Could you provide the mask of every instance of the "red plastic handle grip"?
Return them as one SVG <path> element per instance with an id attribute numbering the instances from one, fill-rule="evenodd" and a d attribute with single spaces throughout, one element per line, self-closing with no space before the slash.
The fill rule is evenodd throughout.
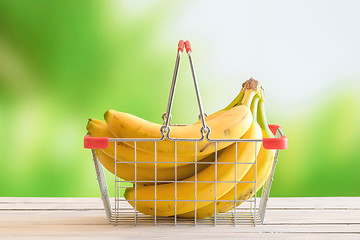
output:
<path id="1" fill-rule="evenodd" d="M 84 140 L 84 148 L 91 149 L 104 149 L 108 147 L 109 143 L 109 138 L 107 137 L 90 137 L 89 135 L 85 135 Z"/>
<path id="2" fill-rule="evenodd" d="M 187 40 L 186 39 L 185 44 L 186 52 L 189 53 L 187 52 L 192 51 L 191 48 L 190 42 Z"/>
<path id="3" fill-rule="evenodd" d="M 183 52 L 184 48 L 184 41 L 182 40 L 180 40 L 178 44 L 178 51 L 179 51 Z"/>
<path id="4" fill-rule="evenodd" d="M 284 134 L 282 137 L 278 138 L 263 138 L 263 147 L 266 149 L 287 149 L 287 138 Z M 273 134 L 275 135 L 278 128 L 280 128 L 280 126 L 278 125 L 269 125 L 269 127 Z"/>

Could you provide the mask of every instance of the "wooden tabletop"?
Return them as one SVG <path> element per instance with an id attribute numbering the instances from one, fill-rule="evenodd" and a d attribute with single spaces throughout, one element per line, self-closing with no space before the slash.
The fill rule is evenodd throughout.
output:
<path id="1" fill-rule="evenodd" d="M 101 198 L 19 198 L 1 197 L 0 202 L 0 239 L 114 239 L 236 239 L 335 239 L 339 240 L 346 239 L 360 239 L 360 197 L 297 198 L 270 198 L 269 201 L 264 224 L 255 227 L 251 225 L 229 226 L 207 226 L 203 225 L 197 226 L 144 226 L 114 225 L 108 224 L 102 203 Z"/>

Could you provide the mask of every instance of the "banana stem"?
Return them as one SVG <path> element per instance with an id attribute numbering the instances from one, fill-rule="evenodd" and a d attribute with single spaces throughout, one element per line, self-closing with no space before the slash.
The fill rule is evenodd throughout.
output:
<path id="1" fill-rule="evenodd" d="M 244 94 L 245 93 L 241 90 L 239 94 L 237 96 L 228 106 L 223 109 L 225 110 L 229 110 L 234 107 L 240 104 L 243 98 Z"/>
<path id="2" fill-rule="evenodd" d="M 264 100 L 265 99 L 261 98 L 258 105 L 258 111 L 257 121 L 263 131 L 265 131 L 268 136 L 274 136 L 271 131 L 268 125 L 268 123 L 266 118 L 265 107 Z"/>
<path id="3" fill-rule="evenodd" d="M 257 122 L 258 108 L 258 103 L 260 99 L 260 96 L 257 94 L 256 94 L 253 99 L 251 105 L 251 107 L 250 107 L 253 117 L 253 121 L 256 122 Z"/>
<path id="4" fill-rule="evenodd" d="M 260 87 L 258 83 L 259 82 L 252 78 L 250 78 L 250 79 L 244 82 L 242 86 L 243 86 L 242 91 L 244 91 L 244 95 L 242 101 L 241 100 L 241 105 L 246 105 L 249 109 L 251 106 L 252 101 L 255 95 L 258 94 L 260 95 L 260 91 L 261 91 Z"/>
<path id="5" fill-rule="evenodd" d="M 241 105 L 244 105 L 248 107 L 249 109 L 251 106 L 251 104 L 254 97 L 256 93 L 254 90 L 248 89 L 246 90 L 245 91 L 244 96 L 241 102 Z"/>

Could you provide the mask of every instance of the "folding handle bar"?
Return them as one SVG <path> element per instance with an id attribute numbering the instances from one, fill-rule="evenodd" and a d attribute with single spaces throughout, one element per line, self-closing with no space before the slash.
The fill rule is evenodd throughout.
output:
<path id="1" fill-rule="evenodd" d="M 202 104 L 200 95 L 198 87 L 197 80 L 195 72 L 195 68 L 193 63 L 191 46 L 189 41 L 188 40 L 184 42 L 183 40 L 180 40 L 178 44 L 178 51 L 172 81 L 168 102 L 167 108 L 166 112 L 164 116 L 165 123 L 161 129 L 162 133 L 169 133 L 167 134 L 169 137 L 170 126 L 169 128 L 171 117 L 171 112 L 173 101 L 178 73 L 179 65 L 184 46 L 185 44 L 186 52 L 188 53 L 193 80 L 194 86 L 196 93 L 200 116 L 202 123 L 201 134 L 206 133 L 210 131 L 209 127 L 206 126 L 205 117 Z"/>

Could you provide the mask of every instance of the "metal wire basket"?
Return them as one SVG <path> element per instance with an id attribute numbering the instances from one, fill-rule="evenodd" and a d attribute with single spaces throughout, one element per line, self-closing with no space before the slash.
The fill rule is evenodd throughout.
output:
<path id="1" fill-rule="evenodd" d="M 278 125 L 268 125 L 276 138 L 266 139 L 212 139 L 209 137 L 211 129 L 206 124 L 205 117 L 198 88 L 192 57 L 192 52 L 189 41 L 180 41 L 178 47 L 176 62 L 166 111 L 163 115 L 163 125 L 161 128 L 161 137 L 152 139 L 148 138 L 118 138 L 96 137 L 85 136 L 84 141 L 84 147 L 91 150 L 103 203 L 108 221 L 114 225 L 125 224 L 129 225 L 148 224 L 156 225 L 161 224 L 179 225 L 189 224 L 196 225 L 200 224 L 215 225 L 224 224 L 228 225 L 251 224 L 255 225 L 264 222 L 265 212 L 279 152 L 279 149 L 283 149 L 287 148 L 287 140 L 281 129 Z M 153 142 L 155 147 L 153 162 L 146 161 L 155 165 L 155 180 L 150 182 L 155 185 L 155 199 L 150 201 L 155 201 L 155 214 L 156 212 L 156 202 L 161 201 L 156 199 L 156 186 L 165 182 L 158 181 L 156 167 L 157 163 L 157 144 L 165 139 L 174 141 L 175 145 L 174 163 L 175 181 L 166 181 L 166 183 L 175 182 L 175 199 L 171 200 L 175 202 L 175 209 L 178 202 L 187 200 L 178 200 L 176 197 L 176 186 L 180 181 L 176 180 L 177 170 L 176 165 L 181 162 L 177 162 L 177 144 L 180 142 L 194 142 L 195 157 L 194 161 L 188 164 L 194 164 L 195 172 L 197 172 L 199 164 L 215 164 L 215 177 L 218 164 L 224 164 L 217 161 L 218 157 L 217 148 L 219 142 L 228 142 L 235 143 L 236 147 L 240 144 L 247 142 L 252 142 L 257 150 L 257 144 L 263 144 L 264 148 L 272 149 L 276 149 L 269 176 L 262 188 L 260 200 L 256 193 L 253 197 L 247 200 L 237 200 L 234 195 L 232 202 L 236 205 L 241 202 L 242 204 L 225 213 L 216 213 L 217 202 L 222 201 L 215 198 L 217 191 L 216 187 L 220 182 L 215 179 L 214 183 L 215 185 L 214 200 L 208 200 L 193 199 L 187 201 L 193 201 L 195 205 L 195 217 L 197 208 L 196 204 L 201 201 L 211 201 L 215 202 L 215 216 L 204 219 L 190 218 L 192 219 L 180 219 L 176 215 L 171 217 L 150 216 L 142 214 L 133 208 L 122 195 L 123 189 L 129 187 L 130 182 L 136 187 L 138 183 L 150 183 L 137 180 L 136 164 L 144 163 L 137 160 L 136 151 L 138 142 Z M 202 137 L 198 138 L 173 138 L 170 136 L 171 128 L 171 111 L 181 55 L 184 49 L 184 45 L 188 54 L 195 88 L 202 126 L 200 132 Z M 115 142 L 115 186 L 113 203 L 111 203 L 104 173 L 103 168 L 96 155 L 94 149 L 103 149 L 108 147 L 109 142 Z M 215 144 L 215 158 L 213 162 L 207 162 L 203 163 L 196 160 L 196 155 L 198 142 L 205 140 Z M 133 142 L 135 161 L 131 162 L 119 161 L 116 157 L 116 150 L 117 142 Z M 121 168 L 121 164 L 130 164 L 135 166 L 135 181 L 125 181 L 117 177 L 118 168 Z M 238 183 L 249 183 L 254 184 L 254 192 L 256 192 L 257 177 L 257 154 L 254 150 L 255 161 L 247 163 L 238 163 L 235 161 L 231 164 L 249 164 L 255 166 L 254 181 L 247 182 L 234 180 L 235 190 Z M 187 182 L 195 184 L 195 193 L 198 182 L 195 173 L 195 180 Z M 135 209 L 137 201 L 146 201 L 135 199 Z"/>

